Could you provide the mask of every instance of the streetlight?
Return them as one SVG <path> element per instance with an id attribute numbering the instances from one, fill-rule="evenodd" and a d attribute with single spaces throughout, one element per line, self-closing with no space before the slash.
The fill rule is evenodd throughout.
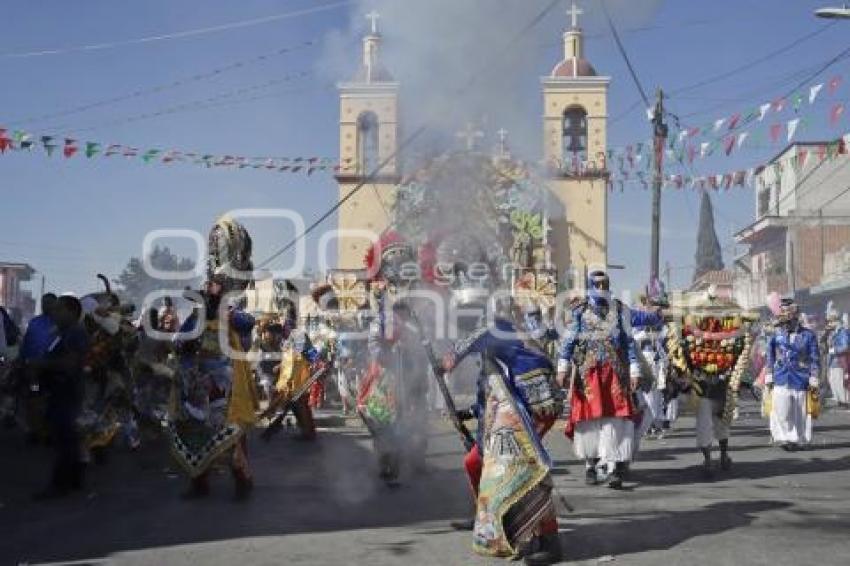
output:
<path id="1" fill-rule="evenodd" d="M 840 8 L 821 8 L 816 10 L 815 13 L 816 17 L 831 19 L 850 19 L 850 8 L 846 3 Z"/>

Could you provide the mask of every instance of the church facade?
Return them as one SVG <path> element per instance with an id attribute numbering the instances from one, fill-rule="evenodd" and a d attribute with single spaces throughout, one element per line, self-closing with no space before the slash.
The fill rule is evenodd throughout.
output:
<path id="1" fill-rule="evenodd" d="M 561 287 L 581 284 L 583 274 L 593 267 L 604 267 L 607 262 L 607 217 L 608 179 L 606 159 L 607 105 L 608 77 L 599 76 L 584 55 L 582 31 L 577 22 L 580 11 L 574 5 L 570 11 L 571 25 L 563 32 L 564 56 L 541 81 L 542 104 L 542 168 L 552 208 L 547 217 L 550 267 L 556 271 Z M 392 223 L 391 211 L 397 195 L 402 173 L 397 156 L 400 140 L 399 105 L 404 103 L 400 96 L 400 86 L 380 63 L 381 36 L 377 27 L 377 14 L 370 14 L 372 29 L 363 40 L 363 61 L 352 80 L 338 84 L 340 105 L 340 169 L 337 176 L 340 200 L 337 247 L 338 267 L 345 270 L 362 269 L 364 257 L 371 244 Z"/>

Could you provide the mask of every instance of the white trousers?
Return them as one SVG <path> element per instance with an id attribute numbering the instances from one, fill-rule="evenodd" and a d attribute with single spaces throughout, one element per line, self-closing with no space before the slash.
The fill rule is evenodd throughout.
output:
<path id="1" fill-rule="evenodd" d="M 679 398 L 677 397 L 668 402 L 664 419 L 672 423 L 677 420 L 679 413 Z"/>
<path id="2" fill-rule="evenodd" d="M 850 393 L 846 384 L 844 371 L 843 368 L 838 367 L 828 368 L 828 379 L 831 391 L 836 402 L 844 404 L 850 403 Z"/>
<path id="3" fill-rule="evenodd" d="M 632 458 L 634 437 L 634 422 L 628 419 L 612 417 L 603 418 L 577 423 L 573 440 L 573 446 L 576 456 L 583 459 L 598 459 L 603 463 L 629 462 Z"/>
<path id="4" fill-rule="evenodd" d="M 720 402 L 700 396 L 697 408 L 696 417 L 696 442 L 698 448 L 710 448 L 715 440 L 720 441 L 729 439 L 729 427 L 718 414 L 722 406 Z"/>
<path id="5" fill-rule="evenodd" d="M 812 439 L 812 419 L 808 413 L 806 403 L 807 391 L 797 391 L 784 386 L 773 386 L 772 409 L 770 422 L 771 432 L 774 442 L 781 443 L 810 444 Z"/>

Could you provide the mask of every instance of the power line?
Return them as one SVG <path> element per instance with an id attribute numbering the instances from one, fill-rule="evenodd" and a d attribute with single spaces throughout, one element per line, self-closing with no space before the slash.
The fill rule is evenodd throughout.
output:
<path id="1" fill-rule="evenodd" d="M 397 148 L 385 159 L 380 163 L 344 197 L 289 242 L 257 266 L 258 269 L 264 268 L 271 262 L 285 253 L 331 216 L 366 185 L 372 183 L 381 171 L 398 156 L 401 151 L 409 146 L 427 130 L 424 124 L 417 128 L 399 144 Z M 546 7 L 517 33 L 503 48 L 497 55 L 501 57 L 505 51 L 510 49 L 525 35 L 537 26 L 560 2 L 560 0 L 552 0 Z M 474 85 L 480 75 L 480 73 L 470 75 L 469 80 L 459 88 L 457 94 L 462 94 Z M 487 67 L 482 65 L 482 69 Z"/>
<path id="2" fill-rule="evenodd" d="M 620 39 L 604 0 L 599 0 L 605 14 L 608 24 L 617 46 L 627 66 L 633 80 L 640 93 L 643 101 L 647 108 L 650 104 L 649 99 L 636 73 Z"/>
<path id="3" fill-rule="evenodd" d="M 813 32 L 807 34 L 778 49 L 745 64 L 728 71 L 712 76 L 692 84 L 674 89 L 669 93 L 672 95 L 681 94 L 730 77 L 759 65 L 790 50 L 814 37 L 823 33 L 838 22 L 830 22 L 819 28 Z"/>
<path id="4" fill-rule="evenodd" d="M 787 91 L 781 98 L 786 98 L 790 96 L 799 89 L 809 83 L 829 68 L 843 59 L 850 57 L 850 47 L 847 47 L 831 58 L 804 79 Z M 740 121 L 735 128 L 713 137 L 708 143 L 715 143 L 724 137 L 728 136 L 730 132 L 735 132 L 739 131 L 745 126 L 751 123 L 758 118 L 755 113 L 751 113 Z M 668 111 L 666 114 L 670 116 L 676 124 L 677 128 L 682 129 L 681 124 L 681 117 Z"/>
<path id="5" fill-rule="evenodd" d="M 50 55 L 66 54 L 76 52 L 88 52 L 109 49 L 117 47 L 151 43 L 166 40 L 179 39 L 230 30 L 249 27 L 284 20 L 331 10 L 344 6 L 354 4 L 354 0 L 345 0 L 337 2 L 289 12 L 201 28 L 194 29 L 133 39 L 61 48 L 45 49 L 14 53 L 0 53 L 0 58 L 27 58 Z"/>
<path id="6" fill-rule="evenodd" d="M 96 125 L 77 128 L 74 128 L 74 133 L 96 130 L 104 127 L 136 122 L 171 114 L 198 109 L 202 109 L 213 103 L 237 97 L 282 84 L 290 83 L 310 76 L 311 71 L 303 71 L 286 75 L 280 78 L 271 80 L 237 89 L 221 92 L 210 97 L 190 101 L 151 112 L 138 114 L 101 123 Z M 66 129 L 66 126 L 54 126 L 50 130 Z"/>
<path id="7" fill-rule="evenodd" d="M 289 46 L 255 56 L 250 58 L 232 62 L 226 65 L 169 82 L 145 88 L 141 88 L 131 92 L 95 101 L 66 109 L 10 121 L 8 125 L 17 126 L 72 115 L 134 99 L 163 92 L 172 89 L 220 76 L 224 73 L 263 62 L 274 57 L 280 56 L 317 45 L 318 40 L 309 40 L 293 46 Z"/>
<path id="8" fill-rule="evenodd" d="M 825 31 L 838 22 L 831 22 L 812 32 L 804 35 L 781 47 L 769 53 L 736 68 L 697 82 L 679 87 L 669 92 L 670 96 L 690 91 L 700 87 L 735 75 L 745 71 L 778 56 Z M 618 121 L 634 110 L 640 103 L 640 101 L 636 101 L 622 114 L 613 119 L 612 123 Z"/>

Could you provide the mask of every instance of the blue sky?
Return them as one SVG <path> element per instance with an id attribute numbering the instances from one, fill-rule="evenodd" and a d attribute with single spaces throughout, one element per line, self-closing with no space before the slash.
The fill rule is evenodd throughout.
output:
<path id="1" fill-rule="evenodd" d="M 365 26 L 362 1 L 313 15 L 176 39 L 41 56 L 15 57 L 30 51 L 114 42 L 207 27 L 313 7 L 320 3 L 303 0 L 199 0 L 120 3 L 104 0 L 77 2 L 45 0 L 38 2 L 4 2 L 0 31 L 0 66 L 4 87 L 0 92 L 0 127 L 25 129 L 34 133 L 77 134 L 80 140 L 225 154 L 335 157 L 338 151 L 336 94 L 330 85 L 357 65 L 360 47 L 349 38 Z M 138 159 L 49 159 L 40 151 L 0 155 L 1 260 L 27 261 L 46 277 L 50 289 L 85 291 L 95 286 L 95 272 L 116 276 L 131 255 L 139 255 L 144 234 L 155 228 L 190 228 L 205 233 L 218 214 L 233 208 L 278 207 L 297 209 L 310 223 L 336 201 L 336 185 L 329 175 L 300 176 L 249 170 L 208 169 L 192 165 L 145 165 Z M 635 13 L 612 10 L 639 77 L 650 94 L 658 84 L 673 90 L 740 67 L 826 25 L 811 15 L 819 1 L 718 0 L 713 2 L 631 1 Z M 669 99 L 669 109 L 699 125 L 773 99 L 795 85 L 804 71 L 845 49 L 850 22 L 839 22 L 814 38 L 759 65 Z M 615 148 L 647 139 L 648 127 L 641 104 L 624 113 L 640 98 L 601 16 L 591 10 L 585 22 L 587 56 L 599 72 L 611 76 L 609 144 Z M 615 276 L 615 287 L 638 289 L 648 276 L 650 193 L 633 186 L 610 197 L 609 259 L 628 268 Z M 539 77 L 549 72 L 560 56 L 560 32 L 567 20 L 560 9 L 533 31 L 534 57 L 504 83 L 518 101 L 522 125 L 508 128 L 535 132 L 540 114 Z M 690 280 L 700 197 L 695 191 L 664 192 L 662 262 L 671 262 L 674 286 Z M 319 45 L 163 91 L 67 116 L 27 123 L 23 120 L 167 83 L 306 41 L 317 41 Z M 753 221 L 752 191 L 738 188 L 714 197 L 717 228 L 723 246 L 728 246 L 731 233 Z M 762 146 L 696 162 L 695 172 L 705 174 L 755 166 L 775 154 L 783 144 Z M 247 100 L 142 119 L 134 117 L 255 85 Z M 812 119 L 797 139 L 830 139 L 849 129 L 827 125 L 828 100 L 823 100 L 804 112 Z M 269 224 L 255 227 L 256 255 L 260 260 L 292 237 L 291 228 Z M 844 60 L 822 74 L 823 81 L 841 73 L 846 79 L 835 101 L 850 99 L 850 65 Z M 306 71 L 310 77 L 265 88 L 264 82 Z"/>

